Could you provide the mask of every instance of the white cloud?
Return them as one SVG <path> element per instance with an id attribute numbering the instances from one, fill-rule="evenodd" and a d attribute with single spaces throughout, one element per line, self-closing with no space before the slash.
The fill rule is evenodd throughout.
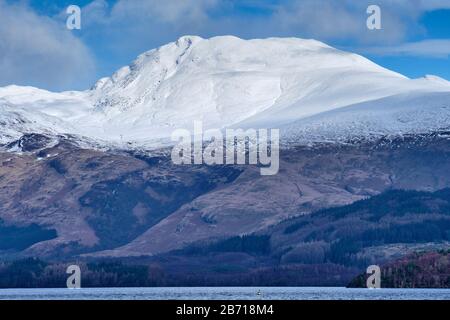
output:
<path id="1" fill-rule="evenodd" d="M 135 17 L 139 20 L 146 19 L 179 25 L 189 24 L 193 23 L 197 24 L 205 21 L 208 17 L 207 10 L 218 5 L 219 1 L 215 0 L 140 0 L 128 1 L 120 0 L 114 7 L 112 14 L 113 18 Z"/>
<path id="2" fill-rule="evenodd" d="M 378 55 L 391 56 L 412 56 L 423 57 L 446 58 L 450 58 L 450 40 L 444 39 L 431 39 L 417 42 L 405 43 L 398 45 L 394 46 L 376 47 L 370 48 L 363 50 L 365 53 L 369 53 Z"/>
<path id="3" fill-rule="evenodd" d="M 94 0 L 83 8 L 83 14 L 87 17 L 88 23 L 90 22 L 94 25 L 107 25 L 111 26 L 115 24 L 120 25 L 131 24 L 130 28 L 134 28 L 138 24 L 144 28 L 149 24 L 163 24 L 177 26 L 181 28 L 188 25 L 198 25 L 207 22 L 209 19 L 208 10 L 218 6 L 221 0 L 135 0 L 131 1 L 123 0 L 118 0 L 111 8 L 105 0 Z"/>
<path id="4" fill-rule="evenodd" d="M 426 11 L 438 8 L 445 7 L 444 4 L 439 5 L 438 1 L 431 2 L 419 0 L 379 0 L 375 1 L 369 0 L 342 0 L 338 1 L 328 0 L 287 0 L 278 8 L 274 17 L 285 30 L 295 31 L 300 35 L 304 35 L 321 40 L 343 40 L 364 43 L 397 43 L 403 41 L 412 34 L 419 34 L 424 32 L 423 28 L 418 21 L 421 15 Z M 366 12 L 368 5 L 376 4 L 381 8 L 382 30 L 373 31 L 367 29 L 366 22 L 368 16 Z"/>
<path id="5" fill-rule="evenodd" d="M 86 15 L 98 19 L 97 28 L 108 28 L 104 33 L 113 37 L 114 32 L 123 35 L 130 47 L 139 47 L 138 43 L 152 43 L 161 40 L 158 44 L 185 34 L 196 34 L 206 36 L 229 34 L 245 37 L 294 36 L 318 39 L 324 41 L 351 41 L 361 43 L 375 44 L 404 42 L 412 35 L 424 35 L 425 31 L 418 21 L 424 12 L 437 9 L 450 8 L 449 0 L 339 0 L 295 0 L 273 1 L 269 3 L 246 0 L 151 0 L 119 0 L 110 9 L 104 0 L 96 0 L 84 9 Z M 380 5 L 382 12 L 382 30 L 374 32 L 366 28 L 367 16 L 366 9 L 371 4 Z M 268 14 L 263 16 L 242 15 L 237 8 L 238 4 L 264 8 Z"/>
<path id="6" fill-rule="evenodd" d="M 224 0 L 132 0 L 134 1 L 118 0 L 114 5 L 110 5 L 104 0 L 95 0 L 82 8 L 83 21 L 84 25 L 83 32 L 83 39 L 88 43 L 95 45 L 101 44 L 103 52 L 107 52 L 110 58 L 127 63 L 138 54 L 174 40 L 183 35 L 190 34 L 205 36 L 211 35 L 208 30 L 215 25 L 214 19 L 212 19 L 209 10 L 215 10 Z"/>
<path id="7" fill-rule="evenodd" d="M 70 88 L 78 88 L 92 79 L 95 64 L 87 47 L 66 28 L 64 21 L 56 21 L 48 17 L 39 16 L 22 2 L 16 5 L 0 0 L 0 86 L 12 84 L 29 85 L 55 90 L 60 90 Z"/>

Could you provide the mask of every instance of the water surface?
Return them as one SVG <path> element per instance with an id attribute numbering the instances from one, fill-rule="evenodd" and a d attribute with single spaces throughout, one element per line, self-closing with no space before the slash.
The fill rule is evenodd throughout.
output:
<path id="1" fill-rule="evenodd" d="M 182 287 L 178 288 L 98 288 L 68 289 L 0 289 L 0 299 L 15 300 L 91 300 L 407 300 L 450 300 L 450 289 L 353 289 L 329 287 L 218 287 L 187 288 Z"/>

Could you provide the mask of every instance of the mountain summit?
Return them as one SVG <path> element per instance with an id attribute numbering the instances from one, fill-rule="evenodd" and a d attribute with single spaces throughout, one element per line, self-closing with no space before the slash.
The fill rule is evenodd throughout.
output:
<path id="1" fill-rule="evenodd" d="M 0 89 L 0 143 L 6 144 L 26 133 L 68 134 L 116 144 L 134 142 L 140 145 L 155 146 L 158 140 L 169 137 L 173 129 L 184 128 L 191 129 L 194 120 L 201 120 L 206 128 L 222 128 L 231 126 L 269 128 L 281 128 L 290 138 L 301 137 L 305 139 L 333 139 L 334 135 L 371 134 L 394 134 L 442 129 L 450 115 L 450 87 L 447 81 L 431 76 L 413 80 L 379 66 L 359 55 L 338 50 L 318 41 L 293 38 L 277 38 L 245 40 L 230 36 L 203 39 L 195 36 L 185 36 L 174 42 L 142 54 L 130 65 L 122 68 L 109 78 L 100 79 L 89 91 L 54 93 L 30 87 L 8 86 Z M 411 112 L 416 115 L 425 115 L 426 122 L 411 116 Z M 355 122 L 364 125 L 361 129 L 354 126 Z"/>

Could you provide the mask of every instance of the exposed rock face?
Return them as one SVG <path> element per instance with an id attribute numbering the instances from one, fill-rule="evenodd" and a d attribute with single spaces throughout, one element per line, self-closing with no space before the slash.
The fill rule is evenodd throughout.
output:
<path id="1" fill-rule="evenodd" d="M 289 217 L 307 214 L 322 208 L 344 205 L 392 189 L 437 190 L 450 186 L 450 141 L 440 134 L 427 136 L 346 144 L 321 145 L 286 149 L 281 152 L 280 173 L 274 176 L 259 176 L 259 169 L 253 166 L 176 166 L 163 153 L 155 156 L 143 156 L 130 153 L 82 149 L 64 138 L 52 143 L 37 143 L 35 137 L 19 142 L 23 145 L 35 145 L 20 153 L 0 152 L 0 217 L 7 225 L 27 225 L 34 224 L 57 231 L 57 238 L 38 241 L 23 253 L 41 256 L 68 256 L 76 254 L 87 254 L 97 256 L 132 256 L 151 255 L 181 248 L 198 240 L 246 234 L 265 229 Z"/>

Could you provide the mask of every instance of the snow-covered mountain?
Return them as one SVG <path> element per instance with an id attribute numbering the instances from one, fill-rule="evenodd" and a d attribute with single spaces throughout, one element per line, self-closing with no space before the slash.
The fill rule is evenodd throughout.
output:
<path id="1" fill-rule="evenodd" d="M 182 128 L 191 129 L 195 120 L 202 120 L 205 128 L 243 127 L 281 128 L 286 140 L 294 142 L 298 139 L 308 141 L 319 139 L 334 140 L 354 135 L 369 135 L 425 132 L 450 128 L 450 82 L 433 76 L 412 80 L 381 67 L 358 55 L 338 50 L 317 41 L 292 38 L 274 38 L 259 40 L 244 40 L 229 36 L 206 39 L 187 35 L 174 42 L 142 54 L 129 66 L 121 68 L 112 77 L 100 79 L 89 91 L 55 93 L 29 87 L 8 86 L 0 89 L 0 144 L 6 144 L 26 133 L 69 134 L 114 144 L 132 143 L 154 147 L 160 139 L 168 138 L 174 129 Z"/>

